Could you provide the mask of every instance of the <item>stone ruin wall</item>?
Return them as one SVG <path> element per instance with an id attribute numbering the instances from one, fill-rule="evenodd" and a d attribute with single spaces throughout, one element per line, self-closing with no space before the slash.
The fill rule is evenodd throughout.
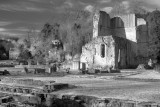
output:
<path id="1" fill-rule="evenodd" d="M 82 47 L 82 53 L 80 59 L 81 63 L 86 63 L 86 68 L 88 68 L 88 67 L 92 65 L 89 65 L 95 63 L 93 62 L 93 58 L 95 53 L 95 50 L 93 41 L 90 42 L 86 44 L 86 45 Z M 82 68 L 82 65 L 80 65 L 80 68 Z"/>
<path id="2" fill-rule="evenodd" d="M 148 39 L 149 41 L 148 29 L 146 21 L 142 18 L 137 18 L 137 33 L 136 31 L 137 38 L 138 52 L 138 54 L 139 56 L 148 57 Z"/>
<path id="3" fill-rule="evenodd" d="M 96 50 L 94 58 L 94 64 L 97 65 L 102 65 L 102 67 L 105 67 L 106 65 L 115 67 L 115 45 L 114 47 L 115 42 L 113 38 L 111 37 L 113 36 L 107 36 L 105 37 L 100 37 L 95 40 L 95 48 Z M 104 44 L 106 48 L 105 49 L 105 56 L 103 59 L 101 56 L 100 48 L 101 44 Z"/>
<path id="4" fill-rule="evenodd" d="M 98 37 L 98 33 L 99 31 L 98 30 L 99 26 L 98 26 L 100 18 L 100 13 L 98 12 L 97 11 L 93 17 L 93 38 L 94 38 Z"/>
<path id="5" fill-rule="evenodd" d="M 93 38 L 95 38 L 99 36 L 102 36 L 111 35 L 110 22 L 110 16 L 106 13 L 102 11 L 96 11 L 96 12 L 93 18 Z"/>
<path id="6" fill-rule="evenodd" d="M 94 17 L 93 18 L 93 23 L 94 27 L 93 28 L 93 38 L 94 38 L 98 36 L 106 36 L 111 35 L 121 37 L 127 39 L 132 42 L 132 47 L 135 51 L 136 54 L 137 52 L 137 44 L 136 46 L 137 40 L 136 34 L 135 19 L 135 15 L 133 14 L 126 15 L 120 16 L 115 16 L 115 17 L 111 19 L 109 15 L 107 13 L 100 11 L 101 12 L 96 12 Z"/>
<path id="7" fill-rule="evenodd" d="M 139 18 L 134 14 L 122 15 L 118 15 L 111 19 L 109 15 L 107 13 L 100 11 L 101 12 L 96 12 L 94 17 L 93 18 L 93 26 L 94 24 L 93 31 L 93 38 L 95 38 L 98 36 L 106 36 L 111 35 L 121 37 L 126 39 L 130 41 L 135 56 L 132 56 L 136 59 L 134 60 L 138 59 L 137 56 L 144 58 L 144 61 L 139 61 L 143 63 L 145 60 L 146 62 L 145 58 L 149 55 L 147 54 L 146 54 L 148 46 L 147 42 L 148 42 L 148 31 L 147 27 L 146 22 L 143 18 Z"/>
<path id="8" fill-rule="evenodd" d="M 131 47 L 133 51 L 129 51 L 132 52 L 128 54 L 132 54 L 134 51 L 134 56 L 131 57 L 133 57 L 132 60 L 133 62 L 132 63 L 136 62 L 135 61 L 133 58 L 137 56 L 138 47 L 137 46 L 137 40 L 136 29 L 135 16 L 136 18 L 135 14 L 129 14 L 125 15 L 121 15 L 115 16 L 115 17 L 111 19 L 112 25 L 112 34 L 115 36 L 124 38 L 130 41 L 131 45 Z"/>
<path id="9" fill-rule="evenodd" d="M 100 66 L 107 65 L 112 65 L 117 67 L 119 63 L 121 67 L 129 66 L 135 66 L 139 64 L 140 63 L 145 63 L 146 61 L 147 53 L 146 55 L 148 36 L 148 31 L 146 23 L 146 21 L 142 18 L 137 17 L 135 14 L 122 15 L 118 15 L 111 19 L 109 15 L 106 13 L 102 11 L 97 11 L 94 16 L 93 19 L 93 37 L 92 41 L 85 45 L 82 49 L 81 62 L 87 63 L 87 66 L 91 66 L 88 64 L 102 65 Z M 106 56 L 105 58 L 101 58 L 100 51 L 100 45 L 105 43 L 106 45 Z M 118 47 L 113 46 L 109 47 L 108 46 L 107 44 L 113 41 L 107 41 L 111 36 L 115 37 L 119 37 L 117 38 L 113 38 L 115 39 L 115 43 L 118 44 Z M 117 62 L 118 55 L 120 55 L 121 61 Z M 113 53 L 115 48 L 116 48 L 116 52 L 115 53 Z M 126 40 L 127 42 L 124 41 Z M 120 49 L 120 54 L 119 52 Z"/>
<path id="10" fill-rule="evenodd" d="M 98 36 L 105 36 L 112 35 L 125 38 L 131 41 L 136 42 L 137 42 L 136 33 L 136 27 L 135 18 L 135 14 L 124 15 L 120 16 L 115 16 L 115 17 L 111 19 L 109 15 L 107 13 L 100 11 L 101 12 L 96 12 L 93 18 L 93 38 L 97 37 Z"/>
<path id="11" fill-rule="evenodd" d="M 114 43 L 115 45 L 114 38 L 113 40 L 112 36 L 104 36 L 106 37 L 101 37 L 95 38 L 90 42 L 87 44 L 82 48 L 81 61 L 82 63 L 86 63 L 88 65 L 85 67 L 89 68 L 94 67 L 92 66 L 97 67 L 105 67 L 106 65 L 115 67 L 115 48 Z M 101 44 L 104 44 L 106 48 L 105 49 L 105 55 L 104 59 L 102 56 L 101 58 Z M 82 66 L 81 67 L 82 69 Z"/>
<path id="12" fill-rule="evenodd" d="M 113 32 L 112 30 L 113 35 L 127 39 L 133 42 L 137 42 L 136 35 L 136 31 L 135 18 L 135 14 L 130 14 L 126 15 L 116 16 L 115 17 L 111 19 L 112 25 L 112 26 Z"/>
<path id="13" fill-rule="evenodd" d="M 132 47 L 131 41 L 130 43 L 127 39 L 124 39 L 116 36 L 114 36 L 115 42 L 115 49 L 116 47 L 115 54 L 115 58 L 116 68 L 125 68 L 132 67 L 136 66 L 136 63 L 134 62 L 136 62 L 133 56 L 135 56 L 135 53 Z"/>
<path id="14" fill-rule="evenodd" d="M 82 48 L 81 61 L 82 63 L 86 63 L 88 65 L 85 67 L 89 68 L 92 67 L 90 68 L 102 67 L 102 68 L 107 66 L 110 67 L 114 67 L 111 69 L 121 68 L 125 68 L 133 66 L 135 66 L 135 60 L 133 56 L 135 56 L 134 50 L 131 47 L 131 42 L 130 42 L 126 39 L 121 38 L 116 36 L 111 36 L 112 35 L 108 36 L 103 36 L 105 37 L 100 36 L 96 38 L 95 38 L 90 42 L 87 44 Z M 106 48 L 105 49 L 105 57 L 101 57 L 101 44 L 104 44 Z M 81 67 L 82 69 L 82 66 Z"/>

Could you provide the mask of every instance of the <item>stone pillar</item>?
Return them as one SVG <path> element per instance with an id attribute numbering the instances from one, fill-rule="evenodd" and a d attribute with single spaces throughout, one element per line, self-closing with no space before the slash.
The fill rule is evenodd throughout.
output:
<path id="1" fill-rule="evenodd" d="M 96 11 L 94 16 L 93 17 L 93 38 L 96 38 L 98 36 L 98 32 L 99 28 L 98 28 L 100 17 L 100 12 L 98 11 Z"/>
<path id="2" fill-rule="evenodd" d="M 45 69 L 45 72 L 50 73 L 51 73 L 51 67 L 49 67 Z"/>
<path id="3" fill-rule="evenodd" d="M 98 9 L 95 13 L 95 15 L 93 17 L 93 38 L 95 38 L 99 36 L 106 36 L 110 34 L 110 30 L 106 30 L 109 28 L 110 28 L 110 17 L 107 13 L 103 11 L 98 11 Z"/>

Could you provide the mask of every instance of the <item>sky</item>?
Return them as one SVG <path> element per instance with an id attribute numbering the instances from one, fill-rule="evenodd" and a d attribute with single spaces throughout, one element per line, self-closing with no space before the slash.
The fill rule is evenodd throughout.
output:
<path id="1" fill-rule="evenodd" d="M 45 23 L 53 21 L 55 19 L 63 19 L 63 14 L 64 14 L 68 11 L 81 10 L 85 10 L 91 12 L 96 8 L 97 9 L 103 10 L 107 12 L 107 13 L 111 13 L 118 5 L 123 6 L 126 12 L 129 12 L 129 9 L 138 6 L 148 11 L 152 11 L 156 9 L 160 10 L 160 0 L 0 0 L 0 34 L 12 36 L 17 36 L 19 37 L 26 36 L 28 31 L 30 31 L 30 29 L 35 29 L 35 31 L 39 32 L 42 28 Z"/>

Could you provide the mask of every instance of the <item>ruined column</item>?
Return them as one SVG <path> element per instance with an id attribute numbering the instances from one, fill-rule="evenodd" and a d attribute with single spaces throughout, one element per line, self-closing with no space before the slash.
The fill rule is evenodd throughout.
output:
<path id="1" fill-rule="evenodd" d="M 106 12 L 97 10 L 94 15 L 93 18 L 93 38 L 95 38 L 99 36 L 106 36 L 110 34 L 110 30 L 108 30 L 110 27 L 110 17 Z"/>
<path id="2" fill-rule="evenodd" d="M 93 17 L 93 38 L 99 37 L 98 36 L 98 26 L 100 18 L 100 12 L 98 11 L 96 11 L 94 16 Z"/>

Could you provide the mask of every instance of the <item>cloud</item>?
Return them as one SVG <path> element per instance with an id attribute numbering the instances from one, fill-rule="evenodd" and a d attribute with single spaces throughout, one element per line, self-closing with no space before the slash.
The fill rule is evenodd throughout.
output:
<path id="1" fill-rule="evenodd" d="M 64 13 L 68 10 L 75 8 L 74 6 L 76 5 L 70 0 L 66 0 L 63 2 L 62 0 L 61 2 L 59 1 L 60 2 L 51 1 L 55 8 L 54 7 L 54 11 L 56 11 L 58 13 Z M 60 4 L 58 6 L 56 5 L 55 4 L 55 3 Z"/>
<path id="2" fill-rule="evenodd" d="M 112 1 L 110 0 L 100 0 L 97 2 L 102 3 L 108 3 Z"/>
<path id="3" fill-rule="evenodd" d="M 64 2 L 64 5 L 71 8 L 75 5 L 70 1 L 72 0 L 68 0 Z"/>
<path id="4" fill-rule="evenodd" d="M 135 3 L 133 1 L 129 0 L 124 0 L 126 1 L 117 2 L 115 3 L 112 10 L 111 9 L 111 13 L 114 15 L 119 14 L 127 14 L 131 12 L 132 12 L 133 8 L 135 8 L 134 4 L 135 6 Z"/>
<path id="5" fill-rule="evenodd" d="M 151 12 L 155 10 L 155 8 L 151 7 L 141 6 L 141 8 L 149 12 Z"/>
<path id="6" fill-rule="evenodd" d="M 12 29 L 0 28 L 0 35 L 14 36 L 19 37 L 20 36 L 24 36 L 26 33 L 23 31 L 21 31 L 17 29 Z"/>
<path id="7" fill-rule="evenodd" d="M 37 2 L 42 2 L 44 0 L 30 0 L 28 1 Z"/>
<path id="8" fill-rule="evenodd" d="M 94 10 L 94 6 L 90 5 L 88 5 L 83 9 L 90 12 L 93 12 Z"/>
<path id="9" fill-rule="evenodd" d="M 158 9 L 160 10 L 160 0 L 138 0 L 142 2 L 143 2 L 144 5 L 143 6 L 146 10 L 151 11 Z"/>
<path id="10" fill-rule="evenodd" d="M 8 31 L 5 29 L 5 28 L 0 28 L 0 32 Z"/>
<path id="11" fill-rule="evenodd" d="M 11 30 L 16 31 L 27 32 L 33 29 L 28 29 L 25 27 L 19 27 L 15 29 L 11 29 Z M 36 29 L 33 30 L 36 32 L 40 32 L 40 30 Z"/>
<path id="12" fill-rule="evenodd" d="M 24 4 L 19 5 L 17 4 L 0 4 L 0 10 L 11 11 L 26 11 L 33 12 L 31 11 L 36 12 L 46 11 L 45 10 L 45 9 L 37 7 L 32 6 L 28 6 Z"/>
<path id="13" fill-rule="evenodd" d="M 12 22 L 2 21 L 0 21 L 0 26 L 4 26 L 12 24 Z"/>
<path id="14" fill-rule="evenodd" d="M 21 35 L 22 33 L 26 34 L 27 29 L 25 28 L 19 28 L 21 27 L 33 25 L 37 24 L 40 30 L 44 23 L 48 22 L 48 20 L 53 20 L 50 22 L 57 20 L 55 19 L 64 21 L 64 17 L 60 17 L 63 16 L 65 15 L 63 14 L 67 14 L 67 11 L 71 12 L 81 10 L 85 10 L 91 12 L 92 12 L 96 9 L 99 9 L 111 14 L 112 14 L 112 11 L 116 13 L 120 13 L 121 12 L 125 14 L 131 12 L 131 9 L 135 9 L 136 6 L 141 7 L 146 10 L 151 11 L 156 9 L 156 8 L 160 9 L 160 4 L 159 0 L 0 0 L 0 32 L 14 34 L 18 34 L 18 31 Z M 138 3 L 134 4 L 135 1 L 138 1 Z M 142 2 L 141 5 L 139 2 Z"/>
<path id="15" fill-rule="evenodd" d="M 110 13 L 112 11 L 113 7 L 105 7 L 100 10 L 107 12 L 108 13 Z"/>
<path id="16" fill-rule="evenodd" d="M 19 33 L 9 32 L 0 32 L 0 35 L 12 36 L 16 37 L 20 37 L 25 36 L 23 33 Z"/>
<path id="17" fill-rule="evenodd" d="M 19 27 L 17 28 L 10 28 L 12 29 L 6 28 L 0 28 L 0 35 L 4 35 L 13 36 L 19 37 L 20 36 L 25 36 L 29 30 L 30 29 L 28 29 L 25 27 Z M 36 29 L 33 31 L 39 33 L 40 31 L 41 30 Z"/>
<path id="18" fill-rule="evenodd" d="M 32 7 L 26 7 L 26 11 L 33 11 L 38 12 L 45 11 L 45 9 Z"/>
<path id="19" fill-rule="evenodd" d="M 130 2 L 128 1 L 122 1 L 121 6 L 123 6 L 123 8 L 127 10 L 127 8 L 128 10 L 130 6 Z"/>
<path id="20" fill-rule="evenodd" d="M 160 7 L 160 0 L 143 0 L 143 2 L 145 2 L 149 4 L 150 5 L 154 5 Z"/>

